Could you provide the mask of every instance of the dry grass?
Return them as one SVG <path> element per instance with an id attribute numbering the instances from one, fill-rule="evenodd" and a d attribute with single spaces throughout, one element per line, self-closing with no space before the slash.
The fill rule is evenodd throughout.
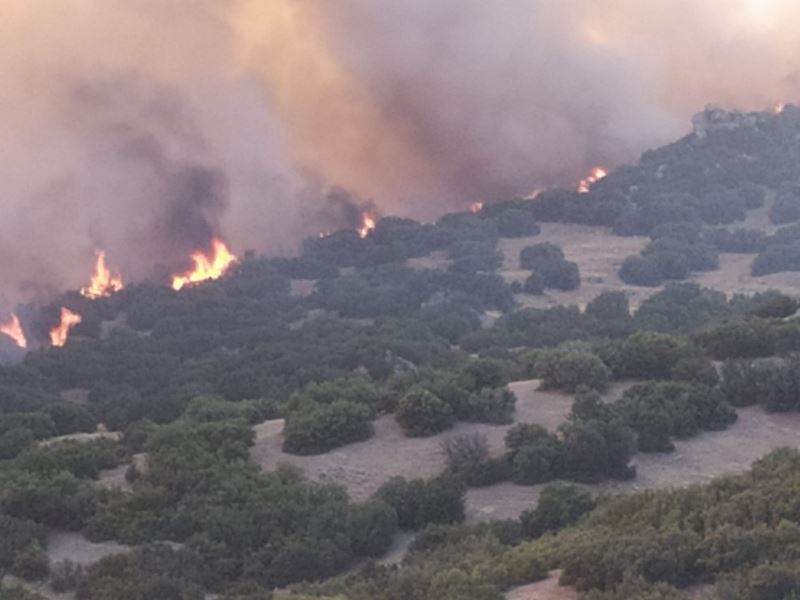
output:
<path id="1" fill-rule="evenodd" d="M 310 480 L 332 482 L 344 485 L 355 500 L 362 500 L 370 496 L 388 479 L 395 476 L 410 478 L 437 476 L 445 467 L 445 458 L 441 445 L 448 436 L 478 432 L 485 434 L 491 450 L 496 456 L 504 453 L 504 436 L 510 425 L 498 426 L 482 424 L 460 423 L 448 431 L 426 438 L 407 438 L 391 414 L 375 420 L 376 436 L 366 441 L 347 445 L 325 454 L 312 456 L 296 456 L 284 453 L 281 448 L 283 421 L 279 419 L 266 422 L 256 426 L 256 442 L 252 452 L 253 460 L 266 469 L 273 469 L 282 463 L 294 465 L 302 469 Z M 536 422 L 554 431 L 564 420 L 572 406 L 572 396 L 561 392 L 538 390 L 538 379 L 513 383 L 509 386 L 517 397 L 515 422 Z M 470 504 L 469 509 L 471 519 L 478 519 L 485 506 Z M 618 397 L 628 384 L 616 384 L 607 397 Z M 520 488 L 530 493 L 533 488 Z M 524 508 L 530 507 L 530 500 Z M 499 489 L 495 486 L 488 490 Z"/>
<path id="2" fill-rule="evenodd" d="M 619 279 L 618 271 L 625 257 L 640 253 L 649 240 L 644 237 L 625 237 L 615 236 L 606 228 L 556 223 L 544 223 L 538 236 L 527 238 L 501 239 L 498 246 L 504 257 L 501 275 L 509 283 L 515 281 L 524 282 L 530 273 L 520 268 L 519 255 L 524 247 L 537 243 L 550 242 L 561 247 L 567 259 L 577 263 L 581 274 L 582 284 L 577 290 L 566 292 L 551 289 L 541 296 L 519 294 L 516 299 L 524 307 L 545 308 L 558 305 L 577 305 L 583 308 L 591 300 L 602 292 L 620 290 L 625 291 L 634 306 L 653 293 L 655 289 L 626 285 Z"/>

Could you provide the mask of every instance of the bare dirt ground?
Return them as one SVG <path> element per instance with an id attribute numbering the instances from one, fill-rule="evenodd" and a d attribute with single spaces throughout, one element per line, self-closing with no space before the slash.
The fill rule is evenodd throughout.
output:
<path id="1" fill-rule="evenodd" d="M 748 469 L 752 462 L 773 450 L 782 447 L 800 447 L 800 414 L 770 414 L 757 407 L 738 409 L 739 420 L 726 431 L 703 433 L 691 439 L 675 442 L 676 450 L 671 453 L 636 454 L 632 462 L 637 466 L 637 478 L 624 482 L 610 482 L 588 487 L 596 491 L 613 493 L 638 491 L 644 489 L 677 487 L 706 482 L 721 475 L 742 472 Z M 491 487 L 470 489 L 467 494 L 467 519 L 474 522 L 490 519 L 516 518 L 522 511 L 534 507 L 543 485 L 519 486 L 509 483 L 503 483 Z"/>
<path id="2" fill-rule="evenodd" d="M 72 600 L 76 597 L 71 593 L 56 593 L 51 590 L 45 582 L 34 582 L 26 581 L 10 575 L 6 575 L 2 580 L 4 584 L 9 585 L 18 586 L 43 597 L 49 600 Z"/>
<path id="3" fill-rule="evenodd" d="M 695 274 L 691 279 L 701 286 L 718 290 L 725 293 L 729 297 L 737 293 L 748 294 L 770 290 L 778 290 L 788 294 L 795 295 L 800 291 L 800 272 L 788 272 L 778 273 L 757 277 L 752 276 L 750 270 L 755 254 L 720 254 L 720 270 Z"/>
<path id="4" fill-rule="evenodd" d="M 478 432 L 486 434 L 491 450 L 498 454 L 503 453 L 505 432 L 510 426 L 459 423 L 448 432 L 425 438 L 407 438 L 391 414 L 375 420 L 376 435 L 369 440 L 341 447 L 326 454 L 313 456 L 292 456 L 281 451 L 283 422 L 279 419 L 266 422 L 256 426 L 256 442 L 252 452 L 253 459 L 265 469 L 274 469 L 278 464 L 287 463 L 301 468 L 311 480 L 333 482 L 345 485 L 353 498 L 360 500 L 369 497 L 384 482 L 393 476 L 416 477 L 434 477 L 445 468 L 445 458 L 441 448 L 443 441 L 450 436 Z M 571 407 L 572 397 L 564 393 L 538 390 L 539 380 L 512 383 L 511 388 L 518 398 L 514 422 L 536 422 L 553 430 L 565 418 Z"/>
<path id="5" fill-rule="evenodd" d="M 317 282 L 317 280 L 311 279 L 292 279 L 290 282 L 290 294 L 293 296 L 308 296 L 312 293 Z"/>
<path id="6" fill-rule="evenodd" d="M 516 299 L 524 307 L 546 308 L 557 305 L 577 305 L 582 308 L 601 292 L 620 290 L 628 295 L 632 306 L 636 306 L 656 289 L 625 285 L 619 278 L 618 271 L 625 257 L 639 253 L 650 240 L 645 237 L 622 237 L 613 235 L 608 228 L 556 223 L 542 223 L 539 236 L 525 238 L 501 239 L 498 246 L 504 257 L 501 275 L 509 283 L 515 281 L 524 282 L 530 273 L 520 268 L 519 257 L 520 251 L 526 246 L 546 242 L 551 242 L 561 247 L 567 260 L 577 262 L 581 275 L 581 286 L 576 290 L 567 292 L 549 290 L 542 296 L 519 294 Z"/>
<path id="7" fill-rule="evenodd" d="M 443 251 L 437 251 L 425 256 L 411 258 L 407 260 L 406 264 L 410 267 L 417 270 L 432 269 L 445 270 L 451 263 L 447 256 L 447 252 Z"/>
<path id="8" fill-rule="evenodd" d="M 42 445 L 46 445 L 69 440 L 81 442 L 87 442 L 99 439 L 105 439 L 118 440 L 121 436 L 121 432 L 98 431 L 93 433 L 79 433 L 64 435 L 46 439 L 41 442 Z"/>
<path id="9" fill-rule="evenodd" d="M 547 579 L 531 584 L 511 589 L 505 594 L 506 600 L 577 600 L 578 596 L 577 592 L 574 587 L 560 586 L 558 582 L 560 575 L 560 571 L 552 571 Z"/>
<path id="10" fill-rule="evenodd" d="M 76 532 L 55 531 L 48 534 L 47 545 L 48 560 L 53 564 L 67 560 L 84 565 L 90 564 L 110 555 L 129 551 L 131 547 L 113 542 L 94 543 L 89 541 L 81 534 Z"/>
<path id="11" fill-rule="evenodd" d="M 445 467 L 445 457 L 441 447 L 444 440 L 451 436 L 479 432 L 486 435 L 491 451 L 498 456 L 504 451 L 504 436 L 510 425 L 502 426 L 462 423 L 443 433 L 425 438 L 407 438 L 391 414 L 375 420 L 376 435 L 367 441 L 347 445 L 325 454 L 312 456 L 296 456 L 284 453 L 281 448 L 282 442 L 283 419 L 271 420 L 256 426 L 256 441 L 252 453 L 253 460 L 266 469 L 273 469 L 283 462 L 302 468 L 308 478 L 317 481 L 335 482 L 344 485 L 355 500 L 362 500 L 370 496 L 388 479 L 394 476 L 412 478 L 437 476 Z M 538 390 L 539 380 L 531 380 L 509 384 L 517 399 L 514 422 L 535 422 L 553 430 L 568 416 L 573 397 L 560 392 Z M 616 384 L 607 394 L 608 398 L 619 397 L 628 384 Z M 470 506 L 470 511 L 481 510 L 479 506 Z M 520 488 L 530 492 L 533 488 Z"/>

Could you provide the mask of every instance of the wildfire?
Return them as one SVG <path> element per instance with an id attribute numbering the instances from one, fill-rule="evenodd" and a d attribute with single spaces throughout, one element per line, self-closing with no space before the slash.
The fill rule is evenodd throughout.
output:
<path id="1" fill-rule="evenodd" d="M 173 290 L 179 290 L 188 284 L 195 283 L 211 279 L 217 279 L 225 273 L 231 264 L 238 260 L 223 241 L 218 238 L 213 238 L 211 246 L 211 252 L 207 254 L 201 251 L 194 252 L 191 257 L 195 267 L 183 273 L 172 275 L 172 286 Z"/>
<path id="2" fill-rule="evenodd" d="M 356 230 L 358 234 L 361 238 L 365 238 L 369 233 L 369 232 L 375 228 L 376 224 L 376 217 L 372 212 L 366 211 L 362 213 L 361 219 L 361 223 Z"/>
<path id="3" fill-rule="evenodd" d="M 24 331 L 16 314 L 12 313 L 7 321 L 1 324 L 0 325 L 0 333 L 4 334 L 11 338 L 16 344 L 19 347 L 23 349 L 27 347 L 27 340 Z"/>
<path id="4" fill-rule="evenodd" d="M 785 107 L 785 103 L 781 102 L 776 104 L 773 108 L 773 113 L 778 114 L 782 113 Z"/>
<path id="5" fill-rule="evenodd" d="M 57 347 L 65 346 L 70 330 L 82 321 L 81 315 L 67 308 L 62 306 L 60 312 L 60 320 L 59 324 L 53 327 L 49 332 L 50 339 L 52 346 Z"/>
<path id="6" fill-rule="evenodd" d="M 580 180 L 580 181 L 577 187 L 578 192 L 584 193 L 588 192 L 592 184 L 607 176 L 608 172 L 605 168 L 598 166 L 592 168 L 588 176 Z"/>
<path id="7" fill-rule="evenodd" d="M 473 202 L 470 206 L 470 211 L 473 213 L 478 213 L 483 207 L 483 202 L 477 201 Z"/>
<path id="8" fill-rule="evenodd" d="M 123 283 L 121 275 L 117 274 L 112 274 L 106 265 L 105 260 L 105 252 L 101 250 L 97 250 L 95 254 L 95 259 L 94 272 L 88 286 L 81 288 L 80 293 L 85 297 L 92 299 L 108 296 L 122 289 Z"/>

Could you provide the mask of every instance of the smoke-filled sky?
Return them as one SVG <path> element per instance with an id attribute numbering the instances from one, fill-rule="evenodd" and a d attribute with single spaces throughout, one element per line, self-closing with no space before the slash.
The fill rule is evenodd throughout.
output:
<path id="1" fill-rule="evenodd" d="M 382 212 L 428 218 L 470 202 L 520 194 L 548 185 L 575 183 L 593 164 L 614 165 L 637 159 L 639 152 L 685 133 L 691 114 L 712 102 L 743 109 L 759 109 L 800 98 L 800 2 L 788 0 L 205 0 L 2 0 L 0 8 L 0 240 L 0 305 L 85 283 L 95 248 L 106 248 L 109 262 L 132 281 L 182 264 L 191 248 L 202 247 L 213 233 L 221 233 L 237 251 L 292 252 L 305 235 L 352 224 L 352 203 L 374 201 Z"/>

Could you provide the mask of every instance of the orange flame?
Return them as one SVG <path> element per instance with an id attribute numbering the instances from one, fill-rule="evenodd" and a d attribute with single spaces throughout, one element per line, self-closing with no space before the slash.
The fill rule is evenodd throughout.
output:
<path id="1" fill-rule="evenodd" d="M 478 213 L 483 207 L 483 202 L 477 201 L 473 202 L 470 206 L 470 211 L 473 213 Z"/>
<path id="2" fill-rule="evenodd" d="M 577 187 L 578 192 L 584 193 L 588 192 L 592 184 L 606 177 L 608 173 L 606 169 L 599 166 L 597 166 L 592 168 L 589 175 L 585 178 L 581 179 Z"/>
<path id="3" fill-rule="evenodd" d="M 50 339 L 52 346 L 57 347 L 65 346 L 70 330 L 82 321 L 81 315 L 67 308 L 62 306 L 60 313 L 60 320 L 59 324 L 53 327 L 49 332 Z"/>
<path id="4" fill-rule="evenodd" d="M 211 253 L 207 254 L 201 251 L 194 252 L 191 256 L 195 266 L 190 270 L 172 276 L 172 286 L 173 290 L 179 290 L 188 284 L 195 283 L 211 279 L 217 279 L 225 273 L 231 264 L 239 260 L 221 239 L 215 237 L 212 241 Z"/>
<path id="5" fill-rule="evenodd" d="M 376 217 L 372 212 L 366 211 L 362 213 L 360 226 L 356 230 L 358 234 L 361 238 L 365 238 L 369 233 L 369 232 L 375 228 L 376 224 Z"/>
<path id="6" fill-rule="evenodd" d="M 11 338 L 16 344 L 19 347 L 23 349 L 27 347 L 27 340 L 24 331 L 16 314 L 12 313 L 9 318 L 5 323 L 0 324 L 0 333 L 4 334 Z"/>
<path id="7" fill-rule="evenodd" d="M 123 283 L 121 275 L 117 274 L 112 275 L 105 262 L 105 252 L 98 249 L 95 253 L 95 261 L 94 272 L 88 286 L 81 288 L 80 292 L 83 296 L 91 299 L 95 299 L 109 295 L 122 289 Z"/>

